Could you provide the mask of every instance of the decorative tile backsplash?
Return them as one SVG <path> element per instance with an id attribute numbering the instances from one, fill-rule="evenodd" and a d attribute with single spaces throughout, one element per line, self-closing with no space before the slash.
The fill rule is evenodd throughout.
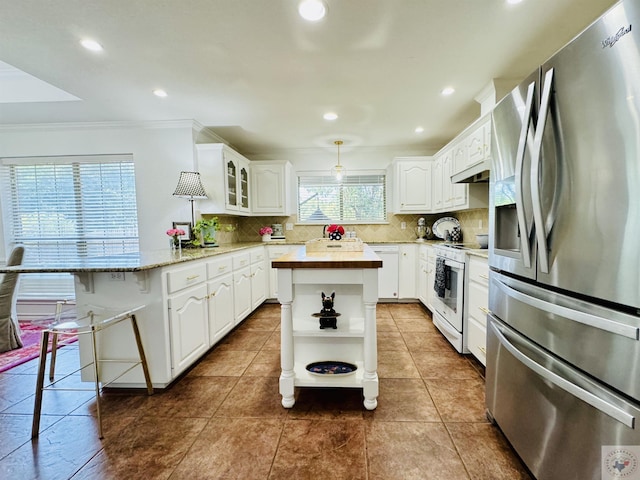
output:
<path id="1" fill-rule="evenodd" d="M 421 215 L 389 215 L 387 224 L 369 224 L 343 225 L 347 231 L 355 231 L 357 236 L 366 242 L 386 242 L 390 241 L 407 242 L 415 241 L 417 237 L 415 230 L 418 218 L 423 217 L 430 228 L 437 219 L 449 216 L 457 218 L 461 225 L 464 242 L 475 243 L 475 234 L 488 232 L 488 209 L 475 209 L 448 213 Z M 296 224 L 297 216 L 281 217 L 242 217 L 218 215 L 221 229 L 218 233 L 218 243 L 222 244 L 235 242 L 260 241 L 261 237 L 258 232 L 261 227 L 277 223 L 282 223 L 286 240 L 292 242 L 302 242 L 322 236 L 323 225 L 302 225 Z M 286 223 L 293 223 L 293 230 L 286 230 Z M 406 223 L 406 228 L 402 229 L 402 222 Z M 204 215 L 206 219 L 211 215 Z"/>

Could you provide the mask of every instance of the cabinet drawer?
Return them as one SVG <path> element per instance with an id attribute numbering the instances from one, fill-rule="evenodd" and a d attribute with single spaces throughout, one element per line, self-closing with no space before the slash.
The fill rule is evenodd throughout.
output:
<path id="1" fill-rule="evenodd" d="M 470 318 L 468 324 L 468 350 L 484 365 L 486 365 L 486 328 L 478 323 L 472 318 Z"/>
<path id="2" fill-rule="evenodd" d="M 487 259 L 479 257 L 473 256 L 469 256 L 469 279 L 482 284 L 488 287 L 488 279 L 489 271 Z"/>
<path id="3" fill-rule="evenodd" d="M 264 261 L 266 257 L 265 249 L 261 247 L 262 248 L 251 250 L 250 253 L 250 260 L 251 264 L 252 264 Z"/>
<path id="4" fill-rule="evenodd" d="M 473 317 L 483 325 L 486 325 L 486 316 L 488 312 L 488 288 L 483 285 L 473 282 L 469 282 L 469 303 L 468 301 L 469 308 L 469 317 Z"/>
<path id="5" fill-rule="evenodd" d="M 225 256 L 222 258 L 211 261 L 207 263 L 207 278 L 212 279 L 225 274 L 232 272 L 233 267 L 232 256 Z"/>
<path id="6" fill-rule="evenodd" d="M 293 248 L 294 247 L 284 246 L 278 247 L 268 247 L 268 255 L 270 259 L 276 259 L 290 252 Z"/>
<path id="7" fill-rule="evenodd" d="M 251 257 L 250 252 L 245 252 L 247 253 L 237 254 L 232 257 L 233 270 L 237 270 L 246 267 L 250 265 Z"/>
<path id="8" fill-rule="evenodd" d="M 167 285 L 168 293 L 172 293 L 193 285 L 206 281 L 206 267 L 204 263 L 194 265 L 170 271 L 167 274 Z"/>

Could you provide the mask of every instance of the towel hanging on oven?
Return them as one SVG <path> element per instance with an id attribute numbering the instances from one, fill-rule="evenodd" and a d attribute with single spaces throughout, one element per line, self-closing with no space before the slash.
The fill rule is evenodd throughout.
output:
<path id="1" fill-rule="evenodd" d="M 436 260 L 435 277 L 434 286 L 434 290 L 440 299 L 445 297 L 446 289 L 450 289 L 451 285 L 451 268 L 445 264 L 446 260 L 444 258 L 438 257 Z"/>

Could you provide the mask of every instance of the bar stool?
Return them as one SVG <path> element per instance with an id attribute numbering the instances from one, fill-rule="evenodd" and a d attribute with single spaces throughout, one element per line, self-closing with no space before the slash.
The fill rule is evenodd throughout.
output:
<path id="1" fill-rule="evenodd" d="M 62 307 L 66 302 L 57 302 L 54 321 L 42 331 L 41 346 L 37 379 L 32 428 L 32 439 L 38 438 L 43 394 L 44 390 L 85 391 L 95 391 L 99 434 L 99 438 L 103 438 L 100 398 L 102 388 L 112 383 L 140 364 L 143 371 L 148 395 L 153 395 L 153 388 L 143 347 L 136 319 L 135 313 L 146 306 L 142 305 L 125 311 L 116 313 L 100 307 L 92 307 L 86 314 L 76 315 L 71 318 L 63 318 Z M 59 379 L 54 381 L 56 354 L 58 336 L 62 334 L 90 335 L 91 341 L 92 361 Z M 125 320 L 130 320 L 138 351 L 139 359 L 100 359 L 97 348 L 96 333 L 117 324 Z M 94 388 L 69 388 L 55 387 L 56 383 L 92 365 L 94 381 Z M 129 367 L 107 382 L 101 383 L 99 363 L 123 363 Z M 50 383 L 45 386 L 44 381 L 47 352 L 50 335 L 52 339 L 52 351 L 49 376 Z"/>

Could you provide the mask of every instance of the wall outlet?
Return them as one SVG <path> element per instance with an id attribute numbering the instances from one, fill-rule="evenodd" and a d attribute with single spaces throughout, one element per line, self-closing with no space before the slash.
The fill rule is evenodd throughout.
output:
<path id="1" fill-rule="evenodd" d="M 112 281 L 124 281 L 125 279 L 125 272 L 110 272 L 110 275 L 109 280 Z"/>
<path id="2" fill-rule="evenodd" d="M 293 230 L 293 223 L 286 223 L 286 230 L 288 231 Z"/>
<path id="3" fill-rule="evenodd" d="M 401 228 L 402 230 L 406 230 L 406 222 L 402 221 L 404 222 L 401 222 Z"/>

